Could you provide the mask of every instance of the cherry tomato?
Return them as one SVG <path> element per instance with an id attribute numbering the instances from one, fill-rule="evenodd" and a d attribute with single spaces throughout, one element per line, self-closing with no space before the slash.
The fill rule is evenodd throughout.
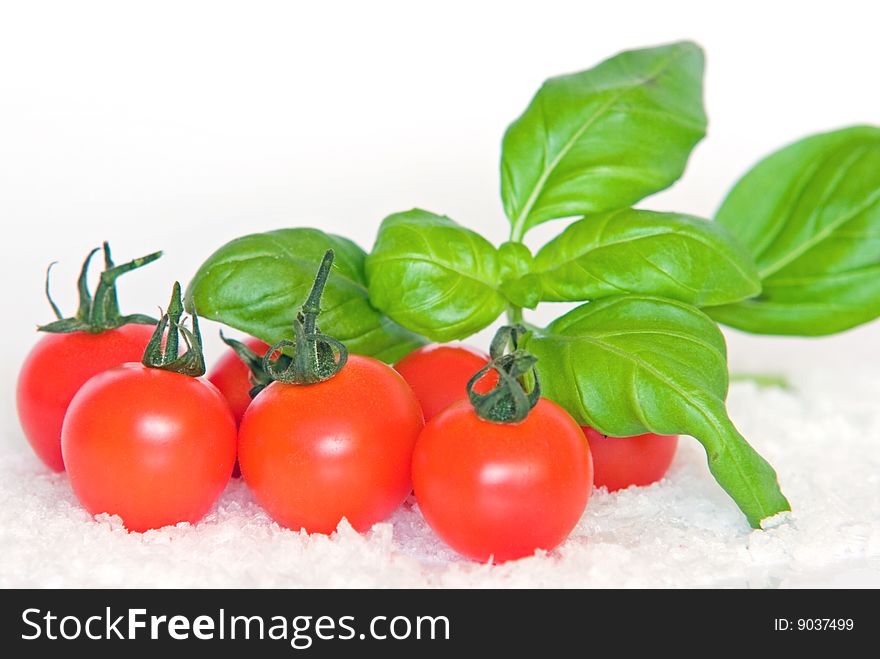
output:
<path id="1" fill-rule="evenodd" d="M 207 376 L 208 380 L 217 387 L 227 400 L 237 422 L 240 423 L 245 411 L 251 402 L 250 391 L 253 386 L 249 378 L 250 372 L 245 364 L 232 349 L 228 349 L 216 363 Z M 251 337 L 242 341 L 245 345 L 259 355 L 263 356 L 270 346 L 261 340 Z"/>
<path id="2" fill-rule="evenodd" d="M 207 376 L 208 380 L 217 387 L 227 400 L 235 418 L 236 424 L 240 425 L 244 413 L 251 401 L 250 391 L 253 386 L 250 379 L 250 371 L 248 367 L 231 347 L 217 362 Z M 242 341 L 246 346 L 259 355 L 264 355 L 270 346 L 261 340 L 252 337 Z M 233 479 L 241 476 L 239 463 L 236 459 L 232 474 Z"/>
<path id="3" fill-rule="evenodd" d="M 61 435 L 63 419 L 70 403 L 76 393 L 91 377 L 116 366 L 140 360 L 155 328 L 147 325 L 131 324 L 98 333 L 82 331 L 44 335 L 33 348 L 22 365 L 17 386 L 17 405 L 19 418 L 25 435 L 37 455 L 47 466 L 56 471 L 64 471 L 61 447 Z"/>
<path id="4" fill-rule="evenodd" d="M 461 345 L 441 345 L 435 344 L 422 347 L 410 353 L 395 365 L 395 369 L 401 374 L 416 394 L 427 422 L 454 402 L 468 398 L 466 386 L 471 377 L 488 363 L 489 357 L 483 352 Z M 478 393 L 485 393 L 492 389 L 497 382 L 497 373 L 490 371 L 476 384 L 475 389 Z"/>
<path id="5" fill-rule="evenodd" d="M 277 522 L 291 529 L 330 534 L 344 516 L 360 532 L 386 518 L 403 502 L 411 489 L 411 462 L 413 447 L 423 424 L 422 412 L 411 389 L 399 374 L 383 363 L 367 357 L 351 355 L 342 370 L 330 379 L 314 384 L 302 385 L 273 382 L 254 399 L 244 415 L 239 434 L 239 458 L 242 474 L 258 501 Z"/>
<path id="6" fill-rule="evenodd" d="M 531 555 L 538 549 L 551 550 L 563 541 L 578 522 L 588 502 L 593 482 L 592 463 L 588 444 L 579 426 L 560 406 L 541 398 L 525 420 L 516 424 L 499 424 L 480 419 L 468 401 L 455 403 L 428 423 L 418 439 L 413 458 L 413 484 L 420 508 L 428 523 L 443 540 L 459 553 L 476 560 L 501 562 Z"/>
<path id="7" fill-rule="evenodd" d="M 220 392 L 207 381 L 138 364 L 127 364 L 97 375 L 84 385 L 71 402 L 62 430 L 62 452 L 74 493 L 91 514 L 107 513 L 119 515 L 128 529 L 139 532 L 182 522 L 196 522 L 210 509 L 229 480 L 235 459 L 236 425 L 232 413 Z"/>
<path id="8" fill-rule="evenodd" d="M 582 428 L 588 440 L 593 458 L 594 472 L 594 483 L 596 487 L 605 487 L 610 491 L 624 489 L 632 485 L 642 486 L 651 484 L 663 478 L 672 463 L 678 443 L 678 436 L 668 436 L 649 434 L 620 438 L 608 437 L 589 427 Z"/>

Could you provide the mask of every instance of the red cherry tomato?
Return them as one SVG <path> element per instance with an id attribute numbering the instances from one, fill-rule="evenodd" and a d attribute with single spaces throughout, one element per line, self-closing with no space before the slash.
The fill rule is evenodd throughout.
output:
<path id="1" fill-rule="evenodd" d="M 454 402 L 468 398 L 466 387 L 469 380 L 489 362 L 489 356 L 482 352 L 463 345 L 439 345 L 435 344 L 422 347 L 410 353 L 395 365 L 395 369 L 401 374 L 416 394 L 427 422 Z M 477 393 L 487 393 L 495 386 L 498 377 L 496 371 L 490 371 L 474 386 Z"/>
<path id="2" fill-rule="evenodd" d="M 235 457 L 236 427 L 232 413 L 220 392 L 207 381 L 168 371 L 144 367 L 140 364 L 128 364 L 97 375 L 82 387 L 71 403 L 62 431 L 62 451 L 74 494 L 91 514 L 107 513 L 119 515 L 128 529 L 139 532 L 181 522 L 196 522 L 207 512 L 219 496 L 230 477 Z"/>
<path id="3" fill-rule="evenodd" d="M 419 505 L 428 523 L 444 541 L 461 554 L 480 561 L 494 557 L 496 563 L 532 555 L 537 549 L 551 550 L 564 540 L 579 520 L 589 500 L 593 479 L 590 451 L 581 429 L 568 413 L 551 401 L 542 398 L 525 420 L 517 424 L 497 424 L 479 418 L 467 401 L 455 403 L 427 424 L 416 445 L 413 461 L 413 483 Z"/>
<path id="4" fill-rule="evenodd" d="M 254 399 L 244 415 L 239 434 L 239 458 L 242 474 L 258 501 L 277 522 L 292 529 L 328 534 L 334 531 L 345 516 L 355 529 L 362 531 L 387 517 L 404 501 L 411 488 L 411 462 L 413 446 L 423 425 L 422 413 L 413 392 L 400 375 L 380 361 L 351 354 L 342 370 L 326 381 L 308 385 L 272 383 Z"/>
<path id="5" fill-rule="evenodd" d="M 93 376 L 123 363 L 140 361 L 154 329 L 152 326 L 132 324 L 98 333 L 81 331 L 68 333 L 45 334 L 32 349 L 21 368 L 17 386 L 17 405 L 19 418 L 25 435 L 37 455 L 47 466 L 56 471 L 64 471 L 61 447 L 61 435 L 63 419 L 70 403 L 77 391 Z"/>
<path id="6" fill-rule="evenodd" d="M 594 483 L 596 487 L 605 487 L 610 491 L 624 489 L 632 485 L 642 486 L 651 484 L 663 478 L 672 463 L 678 443 L 678 436 L 668 436 L 649 434 L 620 438 L 608 437 L 589 427 L 582 428 L 588 440 L 593 458 L 594 472 Z"/>
<path id="7" fill-rule="evenodd" d="M 251 402 L 250 391 L 253 386 L 249 378 L 250 372 L 248 368 L 231 347 L 224 354 L 216 363 L 207 376 L 208 380 L 217 387 L 227 400 L 237 422 L 240 423 L 245 411 Z M 249 348 L 260 356 L 264 355 L 270 346 L 261 340 L 252 337 L 241 341 Z"/>
<path id="8" fill-rule="evenodd" d="M 250 390 L 253 386 L 250 380 L 250 370 L 231 347 L 217 362 L 207 376 L 208 380 L 217 387 L 227 400 L 235 418 L 236 424 L 240 425 L 244 413 L 251 402 Z M 252 337 L 242 341 L 246 346 L 259 355 L 264 355 L 270 346 L 261 340 Z M 241 474 L 237 459 L 232 474 L 232 478 L 239 478 Z"/>

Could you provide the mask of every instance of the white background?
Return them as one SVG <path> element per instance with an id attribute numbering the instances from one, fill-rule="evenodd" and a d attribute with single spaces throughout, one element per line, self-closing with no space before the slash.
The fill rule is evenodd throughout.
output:
<path id="1" fill-rule="evenodd" d="M 690 37 L 707 50 L 706 98 L 711 127 L 679 184 L 642 205 L 711 216 L 735 178 L 763 154 L 806 134 L 854 123 L 880 121 L 878 10 L 876 2 L 583 2 L 445 2 L 439 3 L 151 2 L 4 2 L 0 11 L 0 217 L 4 246 L 0 263 L 4 305 L 0 412 L 11 415 L 15 371 L 34 337 L 33 325 L 51 319 L 41 291 L 44 267 L 51 259 L 62 261 L 55 272 L 57 297 L 66 310 L 74 308 L 73 281 L 84 253 L 104 239 L 111 239 L 118 261 L 162 248 L 167 256 L 141 273 L 129 275 L 122 289 L 124 311 L 153 310 L 165 302 L 172 279 L 188 280 L 202 259 L 222 243 L 243 233 L 308 224 L 350 236 L 368 249 L 380 220 L 387 214 L 417 206 L 444 213 L 500 242 L 508 231 L 498 196 L 500 137 L 545 77 L 588 67 L 620 50 Z M 734 368 L 791 370 L 804 365 L 835 370 L 880 364 L 880 330 L 877 323 L 832 339 L 802 340 L 729 336 Z M 562 227 L 548 223 L 533 235 L 533 247 Z"/>

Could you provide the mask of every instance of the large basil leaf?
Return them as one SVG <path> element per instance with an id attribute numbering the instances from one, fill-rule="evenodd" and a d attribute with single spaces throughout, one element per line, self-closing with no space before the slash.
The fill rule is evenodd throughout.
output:
<path id="1" fill-rule="evenodd" d="M 724 338 L 715 324 L 701 311 L 683 303 L 654 297 L 626 295 L 601 299 L 581 306 L 553 322 L 544 333 L 527 337 L 524 346 L 538 358 L 538 370 L 544 394 L 566 408 L 578 422 L 613 436 L 630 436 L 648 432 L 692 435 L 704 445 L 712 474 L 745 514 L 751 525 L 758 528 L 762 520 L 790 507 L 781 491 L 773 468 L 753 450 L 731 422 L 724 407 L 728 380 Z"/>
<path id="2" fill-rule="evenodd" d="M 529 228 L 551 219 L 576 216 L 629 206 L 646 196 L 669 186 L 681 176 L 691 150 L 705 134 L 707 121 L 702 102 L 703 53 L 694 43 L 682 42 L 669 45 L 620 53 L 590 70 L 547 80 L 524 112 L 508 129 L 503 140 L 501 192 L 506 213 L 513 226 L 512 236 L 518 240 Z"/>
<path id="3" fill-rule="evenodd" d="M 735 185 L 718 212 L 717 221 L 733 232 L 755 257 L 764 284 L 761 296 L 732 305 L 709 309 L 708 313 L 721 322 L 746 331 L 770 334 L 823 335 L 845 330 L 880 316 L 880 127 L 860 126 L 808 137 L 765 158 Z"/>
<path id="4" fill-rule="evenodd" d="M 459 225 L 448 218 L 425 211 L 416 209 L 387 217 L 382 223 L 374 248 L 365 261 L 371 301 L 374 306 L 405 327 L 437 341 L 465 338 L 491 324 L 505 308 L 507 301 L 498 289 L 503 275 L 509 268 L 503 266 L 498 250 L 478 234 Z"/>
<path id="5" fill-rule="evenodd" d="M 574 223 L 539 251 L 535 258 L 534 269 L 540 280 L 543 301 L 580 301 L 627 293 L 656 295 L 680 300 L 697 306 L 716 305 L 738 301 L 758 294 L 761 288 L 757 270 L 748 252 L 720 225 L 688 215 L 625 209 L 589 217 Z"/>
<path id="6" fill-rule="evenodd" d="M 190 283 L 186 296 L 188 307 L 195 307 L 199 314 L 243 331 L 271 343 L 292 337 L 294 319 L 310 289 L 325 251 L 331 247 L 335 252 L 334 265 L 322 298 L 322 311 L 318 323 L 322 331 L 345 343 L 351 352 L 394 362 L 425 341 L 421 337 L 401 327 L 383 315 L 369 303 L 364 270 L 364 251 L 347 239 L 314 229 L 294 228 L 244 236 L 223 246 L 207 259 Z"/>

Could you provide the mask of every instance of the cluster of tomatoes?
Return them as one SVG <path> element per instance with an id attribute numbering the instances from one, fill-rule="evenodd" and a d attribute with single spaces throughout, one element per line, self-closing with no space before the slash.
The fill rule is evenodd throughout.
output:
<path id="1" fill-rule="evenodd" d="M 500 399 L 502 412 L 511 407 L 498 391 L 504 386 L 516 387 L 509 359 L 454 345 L 427 346 L 414 351 L 395 366 L 329 346 L 313 325 L 318 309 L 304 309 L 305 324 L 297 329 L 298 342 L 283 342 L 316 359 L 330 359 L 331 372 L 307 380 L 285 379 L 273 360 L 284 348 L 248 338 L 243 350 L 259 357 L 273 376 L 260 387 L 237 349 L 224 354 L 206 377 L 196 316 L 189 330 L 180 325 L 180 291 L 177 285 L 168 312 L 154 328 L 141 317 L 121 317 L 115 311 L 96 323 L 94 304 L 115 305 L 115 291 L 81 301 L 78 317 L 50 324 L 22 367 L 18 387 L 18 408 L 23 430 L 38 456 L 53 470 L 67 470 L 73 491 L 88 512 L 118 514 L 130 531 L 141 531 L 202 518 L 238 469 L 259 503 L 280 525 L 313 533 L 332 533 L 344 517 L 360 532 L 387 518 L 413 492 L 426 521 L 445 542 L 465 556 L 479 560 L 511 560 L 555 547 L 568 535 L 582 515 L 594 484 L 611 490 L 653 482 L 665 474 L 677 446 L 675 437 L 608 438 L 579 425 L 558 405 L 535 394 L 525 413 L 510 423 L 484 417 L 474 401 Z M 105 245 L 106 272 L 128 271 L 112 264 Z"/>

